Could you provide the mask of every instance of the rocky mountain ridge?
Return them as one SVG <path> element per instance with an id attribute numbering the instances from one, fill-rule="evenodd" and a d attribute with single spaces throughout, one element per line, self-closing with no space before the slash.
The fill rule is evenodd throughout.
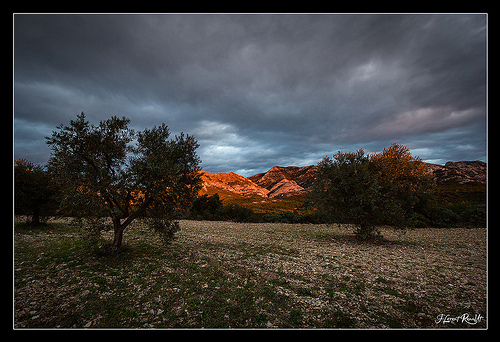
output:
<path id="1" fill-rule="evenodd" d="M 435 164 L 426 163 L 429 171 L 433 173 L 438 185 L 447 184 L 456 184 L 479 183 L 486 184 L 486 171 L 487 163 L 480 161 L 463 161 L 453 162 L 449 161 L 444 166 Z"/>
<path id="2" fill-rule="evenodd" d="M 256 184 L 268 190 L 269 190 L 268 197 L 272 198 L 279 197 L 287 197 L 304 193 L 314 182 L 314 177 L 318 168 L 316 165 L 303 166 L 305 167 L 291 166 L 285 167 L 279 166 L 275 166 L 266 172 L 255 175 L 247 178 Z"/>
<path id="3" fill-rule="evenodd" d="M 285 198 L 304 194 L 314 183 L 314 178 L 318 169 L 317 165 L 301 166 L 275 166 L 266 172 L 257 174 L 247 178 L 230 171 L 227 173 L 210 173 L 203 171 L 201 177 L 203 181 L 203 187 L 199 194 L 211 194 L 216 193 L 229 195 L 234 194 L 246 197 L 258 197 L 275 199 L 278 198 Z M 479 183 L 486 184 L 486 163 L 481 161 L 460 161 L 456 162 L 447 162 L 444 166 L 435 164 L 426 163 L 428 172 L 432 172 L 438 185 Z"/>
<path id="4" fill-rule="evenodd" d="M 223 191 L 223 192 L 234 193 L 245 196 L 254 196 L 267 197 L 269 190 L 263 188 L 255 184 L 249 179 L 235 173 L 231 171 L 227 173 L 211 173 L 201 170 L 201 177 L 203 184 L 200 194 L 205 194 Z"/>

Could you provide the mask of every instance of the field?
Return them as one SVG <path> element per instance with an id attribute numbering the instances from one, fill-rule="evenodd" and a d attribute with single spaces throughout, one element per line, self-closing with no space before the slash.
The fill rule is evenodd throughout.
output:
<path id="1" fill-rule="evenodd" d="M 169 247 L 163 247 L 159 239 L 139 222 L 128 228 L 124 235 L 124 251 L 116 255 L 100 256 L 85 249 L 75 230 L 63 221 L 54 221 L 43 227 L 34 230 L 16 222 L 14 236 L 14 327 L 23 328 L 247 328 L 485 328 L 487 323 L 486 296 L 486 229 L 417 229 L 400 234 L 389 228 L 381 228 L 385 240 L 378 242 L 363 242 L 356 240 L 347 226 L 191 221 L 181 221 L 177 238 Z"/>

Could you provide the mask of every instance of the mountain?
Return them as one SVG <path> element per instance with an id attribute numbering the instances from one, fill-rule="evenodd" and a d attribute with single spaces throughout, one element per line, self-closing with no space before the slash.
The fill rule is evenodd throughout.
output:
<path id="1" fill-rule="evenodd" d="M 314 183 L 315 175 L 318 169 L 317 165 L 310 165 L 301 167 L 295 166 L 275 166 L 266 172 L 257 174 L 246 178 L 233 172 L 221 173 L 209 173 L 201 170 L 201 177 L 203 181 L 203 187 L 199 194 L 202 195 L 206 194 L 211 195 L 218 193 L 221 199 L 237 203 L 242 203 L 252 206 L 265 206 L 277 202 L 299 200 Z M 444 165 L 425 163 L 428 171 L 434 175 L 441 194 L 445 193 L 449 198 L 453 192 L 461 192 L 461 198 L 469 194 L 473 196 L 473 192 L 477 192 L 476 197 L 484 196 L 486 180 L 486 163 L 481 161 L 460 161 L 458 162 L 448 162 Z"/>
<path id="2" fill-rule="evenodd" d="M 317 165 L 311 165 L 303 167 L 292 166 L 286 167 L 276 166 L 265 172 L 246 178 L 233 172 L 223 173 L 209 173 L 205 171 L 201 171 L 201 177 L 203 182 L 203 186 L 200 195 L 218 193 L 223 198 L 229 197 L 233 198 L 237 195 L 245 197 L 256 197 L 269 198 L 288 197 L 303 194 L 313 183 L 315 174 L 317 170 Z"/>
<path id="3" fill-rule="evenodd" d="M 428 172 L 432 172 L 436 180 L 436 185 L 468 184 L 477 183 L 486 184 L 486 163 L 481 161 L 463 161 L 453 162 L 449 161 L 444 166 L 440 165 L 426 163 L 428 168 Z"/>
<path id="4" fill-rule="evenodd" d="M 285 197 L 302 194 L 314 184 L 314 177 L 318 168 L 316 165 L 312 165 L 303 167 L 293 166 L 283 167 L 279 166 L 275 166 L 265 173 L 261 173 L 247 178 L 256 184 L 269 191 L 268 197 L 272 198 L 281 197 Z"/>
<path id="5" fill-rule="evenodd" d="M 211 173 L 201 170 L 201 178 L 203 182 L 203 186 L 200 192 L 200 195 L 207 194 L 211 195 L 215 193 L 219 193 L 219 195 L 229 195 L 234 194 L 249 197 L 258 196 L 267 198 L 269 191 L 255 184 L 249 179 L 230 171 L 227 173 Z"/>

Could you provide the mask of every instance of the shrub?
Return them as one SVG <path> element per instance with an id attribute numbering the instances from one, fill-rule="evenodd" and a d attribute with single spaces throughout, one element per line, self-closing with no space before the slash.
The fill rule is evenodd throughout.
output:
<path id="1" fill-rule="evenodd" d="M 486 227 L 486 205 L 482 204 L 476 205 L 469 205 L 464 209 L 460 215 L 461 220 L 462 224 L 472 227 Z"/>
<path id="2" fill-rule="evenodd" d="M 253 222 L 254 213 L 252 209 L 240 206 L 236 204 L 230 204 L 222 207 L 221 212 L 223 219 L 236 221 L 239 222 Z"/>
<path id="3" fill-rule="evenodd" d="M 222 220 L 223 203 L 220 199 L 218 194 L 216 194 L 209 196 L 206 194 L 195 198 L 190 210 L 190 217 L 195 219 L 216 220 Z"/>

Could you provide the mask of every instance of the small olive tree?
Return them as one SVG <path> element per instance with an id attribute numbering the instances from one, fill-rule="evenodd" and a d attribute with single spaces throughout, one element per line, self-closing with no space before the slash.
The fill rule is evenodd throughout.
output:
<path id="1" fill-rule="evenodd" d="M 115 251 L 121 248 L 124 230 L 136 217 L 145 216 L 150 227 L 159 232 L 166 242 L 170 241 L 178 227 L 177 222 L 172 222 L 172 212 L 177 209 L 187 208 L 200 189 L 201 183 L 198 167 L 200 160 L 196 153 L 199 143 L 191 136 L 182 134 L 168 141 L 170 133 L 165 124 L 138 132 L 128 129 L 129 119 L 114 116 L 101 122 L 96 126 L 85 120 L 85 114 L 81 113 L 76 120 L 70 120 L 69 126 L 59 125 L 50 138 L 46 136 L 47 142 L 52 151 L 48 164 L 49 170 L 60 187 L 62 195 L 60 212 L 85 220 L 98 230 L 107 226 L 101 218 L 110 217 L 114 231 L 114 239 L 110 249 Z"/>

